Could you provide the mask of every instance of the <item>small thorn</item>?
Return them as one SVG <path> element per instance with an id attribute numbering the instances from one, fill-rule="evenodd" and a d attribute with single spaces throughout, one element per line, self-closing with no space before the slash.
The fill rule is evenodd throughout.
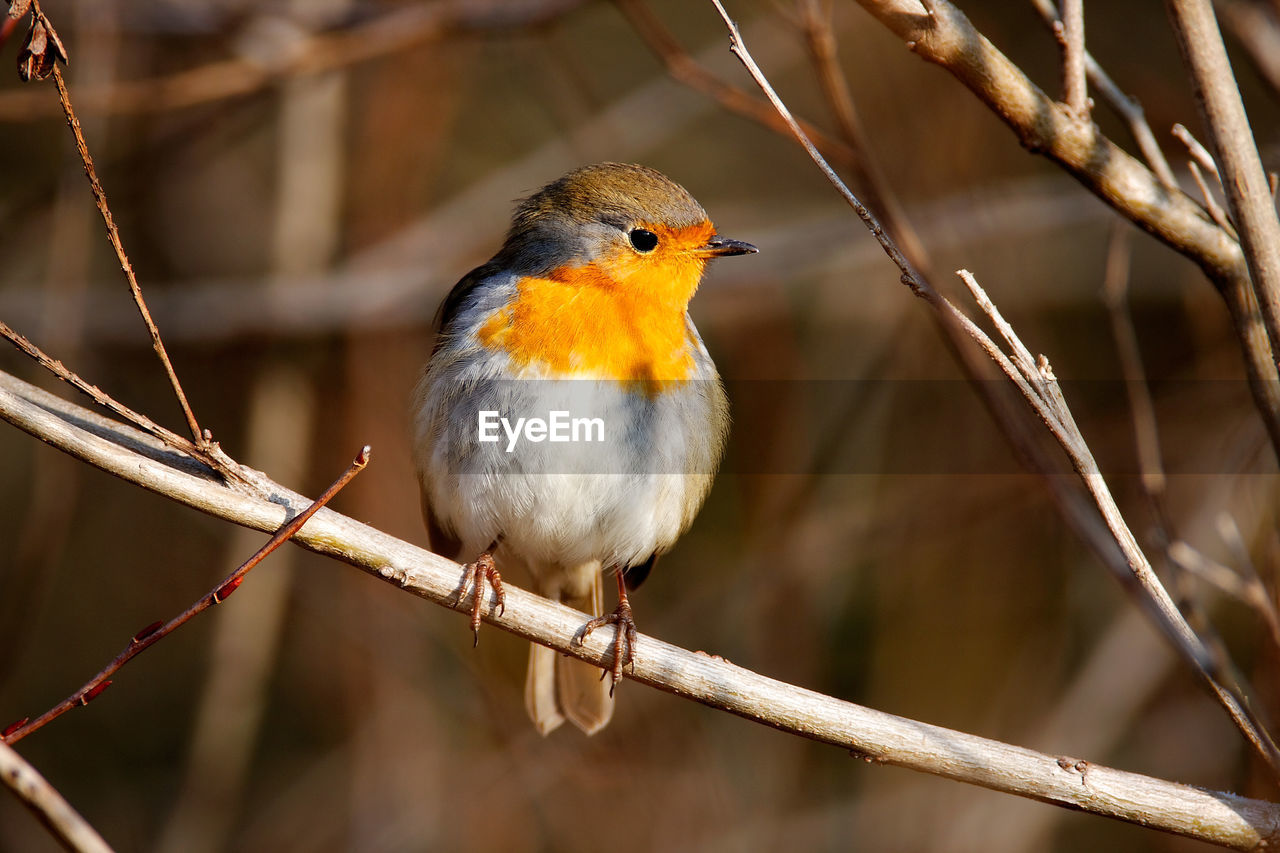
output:
<path id="1" fill-rule="evenodd" d="M 80 706 L 85 706 L 95 699 L 112 684 L 112 680 L 105 680 L 92 688 L 82 695 L 79 701 Z"/>
<path id="2" fill-rule="evenodd" d="M 135 644 L 144 640 L 155 633 L 163 627 L 165 623 L 158 620 L 149 624 L 135 634 L 132 638 L 131 642 Z"/>
<path id="3" fill-rule="evenodd" d="M 28 717 L 23 717 L 23 718 L 9 725 L 0 733 L 0 737 L 6 738 L 25 726 L 29 722 L 30 718 Z"/>

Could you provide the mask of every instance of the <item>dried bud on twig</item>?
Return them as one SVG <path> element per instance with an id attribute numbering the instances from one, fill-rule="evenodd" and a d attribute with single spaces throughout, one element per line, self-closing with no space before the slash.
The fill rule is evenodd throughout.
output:
<path id="1" fill-rule="evenodd" d="M 18 56 L 18 71 L 20 79 L 24 82 L 47 79 L 53 72 L 55 62 L 60 61 L 65 65 L 68 59 L 65 49 L 51 24 L 45 16 L 37 12 Z"/>
<path id="2" fill-rule="evenodd" d="M 8 12 L 9 17 L 16 20 L 24 16 L 30 7 L 31 0 L 11 0 Z"/>

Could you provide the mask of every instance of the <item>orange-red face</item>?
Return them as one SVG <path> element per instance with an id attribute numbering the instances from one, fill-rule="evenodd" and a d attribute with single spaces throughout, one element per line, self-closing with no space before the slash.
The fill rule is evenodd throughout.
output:
<path id="1" fill-rule="evenodd" d="M 517 366 L 540 365 L 559 375 L 577 375 L 632 381 L 677 381 L 687 379 L 693 371 L 693 341 L 685 319 L 687 306 L 697 288 L 709 257 L 755 251 L 746 244 L 718 239 L 709 220 L 695 225 L 677 228 L 657 223 L 639 223 L 620 241 L 610 241 L 588 264 L 560 266 L 543 277 L 525 277 L 519 281 L 514 302 L 494 315 L 478 332 L 483 345 L 504 350 Z"/>

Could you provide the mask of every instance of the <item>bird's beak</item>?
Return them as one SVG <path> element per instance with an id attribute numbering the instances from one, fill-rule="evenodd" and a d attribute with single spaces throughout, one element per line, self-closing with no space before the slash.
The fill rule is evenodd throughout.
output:
<path id="1" fill-rule="evenodd" d="M 706 258 L 751 254 L 758 252 L 758 248 L 749 243 L 731 239 L 717 235 L 713 235 L 708 242 L 697 250 L 697 254 Z"/>

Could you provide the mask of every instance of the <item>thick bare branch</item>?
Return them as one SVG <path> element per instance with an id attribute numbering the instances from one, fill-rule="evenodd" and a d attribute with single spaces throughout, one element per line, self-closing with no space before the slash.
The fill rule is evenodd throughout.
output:
<path id="1" fill-rule="evenodd" d="M 770 679 L 722 660 L 678 648 L 641 634 L 628 678 L 771 727 L 848 750 L 856 757 L 899 766 L 1144 825 L 1238 849 L 1250 849 L 1280 837 L 1280 806 L 1224 793 L 1212 792 L 1109 768 L 1081 759 L 1050 755 L 880 712 Z M 259 487 L 267 497 L 247 494 L 170 464 L 172 455 L 154 440 L 0 372 L 0 417 L 59 449 L 130 482 L 217 517 L 264 531 L 273 530 L 311 501 L 261 477 Z M 461 566 L 327 509 L 316 514 L 293 538 L 305 548 L 340 560 L 442 606 L 469 611 L 469 600 L 459 598 Z M 611 664 L 612 637 L 601 631 L 580 642 L 576 639 L 585 615 L 508 585 L 504 613 L 484 609 L 486 623 L 602 667 Z"/>

